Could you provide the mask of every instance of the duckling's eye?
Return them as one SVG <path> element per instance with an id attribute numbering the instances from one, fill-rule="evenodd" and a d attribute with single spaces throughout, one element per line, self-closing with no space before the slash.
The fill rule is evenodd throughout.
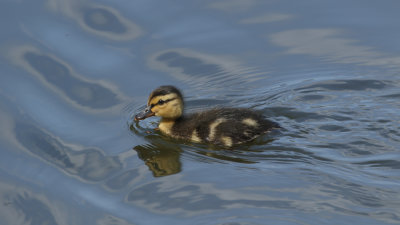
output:
<path id="1" fill-rule="evenodd" d="M 158 105 L 162 105 L 166 102 L 165 101 L 161 99 L 158 101 Z"/>

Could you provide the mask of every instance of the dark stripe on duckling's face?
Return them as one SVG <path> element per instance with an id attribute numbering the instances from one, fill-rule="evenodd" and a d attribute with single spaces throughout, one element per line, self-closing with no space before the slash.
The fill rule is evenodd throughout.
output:
<path id="1" fill-rule="evenodd" d="M 165 100 L 161 99 L 157 100 L 159 101 L 150 105 L 150 108 L 152 108 L 158 105 L 162 105 L 176 99 L 175 96 L 174 98 L 170 98 Z"/>
<path id="2" fill-rule="evenodd" d="M 166 119 L 175 119 L 181 116 L 183 112 L 183 101 L 181 97 L 180 93 L 168 93 L 162 96 L 158 90 L 156 94 L 152 93 L 148 101 L 148 105 L 144 111 L 136 115 L 135 118 L 136 121 L 145 119 L 152 116 L 158 116 L 162 117 Z"/>
<path id="3" fill-rule="evenodd" d="M 178 98 L 182 99 L 183 98 L 181 93 L 178 89 L 173 86 L 160 86 L 151 93 L 148 99 L 148 105 L 150 105 L 150 101 L 156 97 L 159 96 L 165 96 L 172 93 L 176 94 Z"/>
<path id="4" fill-rule="evenodd" d="M 161 96 L 156 96 L 149 100 L 149 104 L 151 108 L 152 112 L 154 112 L 155 116 L 159 116 L 165 119 L 175 119 L 181 116 L 183 112 L 183 102 L 181 98 L 175 93 L 171 93 Z"/>
<path id="5" fill-rule="evenodd" d="M 136 121 L 145 119 L 147 118 L 155 115 L 155 112 L 152 111 L 152 108 L 159 105 L 163 105 L 171 101 L 177 99 L 175 98 L 169 98 L 171 99 L 162 100 L 164 99 L 159 99 L 158 102 L 152 104 L 146 107 L 144 111 L 141 112 L 134 116 Z"/>

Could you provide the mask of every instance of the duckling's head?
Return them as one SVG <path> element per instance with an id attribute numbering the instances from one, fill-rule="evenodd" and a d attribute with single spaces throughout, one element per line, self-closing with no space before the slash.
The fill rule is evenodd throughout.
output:
<path id="1" fill-rule="evenodd" d="M 181 93 L 178 89 L 173 86 L 160 86 L 151 93 L 148 99 L 147 106 L 145 110 L 135 116 L 135 121 L 141 120 L 153 116 L 158 116 L 164 119 L 171 119 L 173 120 L 179 118 L 183 113 L 183 98 Z"/>

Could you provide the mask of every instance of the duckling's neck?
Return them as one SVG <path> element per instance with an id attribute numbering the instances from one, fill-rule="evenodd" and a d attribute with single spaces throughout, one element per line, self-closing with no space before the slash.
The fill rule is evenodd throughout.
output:
<path id="1" fill-rule="evenodd" d="M 158 127 L 160 130 L 162 132 L 166 134 L 171 135 L 172 133 L 172 128 L 176 121 L 180 119 L 179 118 L 177 119 L 166 118 L 162 118 L 158 126 Z"/>

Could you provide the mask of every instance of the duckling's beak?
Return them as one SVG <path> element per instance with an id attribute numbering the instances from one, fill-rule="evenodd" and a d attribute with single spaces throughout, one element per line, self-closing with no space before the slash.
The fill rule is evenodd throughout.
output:
<path id="1" fill-rule="evenodd" d="M 155 113 L 151 111 L 151 106 L 147 106 L 145 110 L 141 112 L 134 116 L 136 117 L 134 118 L 136 122 L 137 121 L 142 120 L 155 115 Z"/>

